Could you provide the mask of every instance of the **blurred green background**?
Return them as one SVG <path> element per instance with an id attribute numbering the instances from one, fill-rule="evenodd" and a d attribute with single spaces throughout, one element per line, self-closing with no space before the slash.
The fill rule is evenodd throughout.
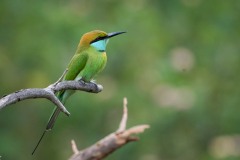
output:
<path id="1" fill-rule="evenodd" d="M 129 33 L 111 39 L 107 49 L 108 61 L 106 68 L 97 78 L 97 82 L 103 85 L 104 90 L 98 94 L 79 92 L 73 95 L 68 101 L 66 105 L 71 113 L 69 118 L 63 115 L 58 120 L 52 132 L 49 132 L 32 158 L 31 153 L 39 137 L 42 132 L 53 109 L 53 105 L 49 101 L 42 99 L 26 100 L 3 109 L 0 113 L 0 156 L 4 159 L 18 159 L 22 160 L 31 159 L 68 159 L 72 153 L 70 142 L 73 138 L 81 150 L 117 129 L 122 113 L 122 100 L 125 95 L 129 100 L 129 116 L 128 127 L 140 124 L 148 124 L 152 127 L 141 135 L 139 142 L 129 144 L 109 156 L 107 160 L 120 160 L 124 159 L 135 160 L 234 160 L 240 158 L 240 115 L 240 52 L 240 1 L 207 0 L 155 0 L 151 1 L 143 0 L 102 1 L 72 0 L 67 1 L 61 0 L 46 1 L 28 0 L 0 0 L 0 96 L 23 88 L 40 87 L 45 87 L 57 80 L 64 70 L 74 53 L 82 34 L 95 29 L 100 29 L 107 32 L 118 31 L 125 31 Z"/>

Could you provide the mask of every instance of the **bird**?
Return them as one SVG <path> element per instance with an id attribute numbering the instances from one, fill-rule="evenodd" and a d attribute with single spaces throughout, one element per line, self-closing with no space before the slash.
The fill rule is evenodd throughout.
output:
<path id="1" fill-rule="evenodd" d="M 106 47 L 109 41 L 109 39 L 113 37 L 127 32 L 124 31 L 107 33 L 103 31 L 99 30 L 94 30 L 84 34 L 81 38 L 76 51 L 74 55 L 70 61 L 67 68 L 67 71 L 63 79 L 63 81 L 74 80 L 81 80 L 84 82 L 91 82 L 95 76 L 105 68 L 107 62 Z M 51 130 L 53 128 L 57 118 L 60 113 L 60 109 L 56 107 L 49 120 L 43 133 L 34 149 L 32 153 L 32 155 L 34 154 L 46 132 Z M 62 91 L 61 91 L 56 94 L 57 97 L 61 102 L 63 105 L 69 97 L 70 96 L 75 92 L 71 90 L 64 90 Z"/>

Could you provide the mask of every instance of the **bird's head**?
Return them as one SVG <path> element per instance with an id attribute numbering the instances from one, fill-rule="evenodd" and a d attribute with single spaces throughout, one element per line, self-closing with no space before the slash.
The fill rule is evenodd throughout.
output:
<path id="1" fill-rule="evenodd" d="M 127 33 L 125 32 L 117 32 L 107 33 L 103 31 L 97 30 L 93 30 L 95 31 L 91 31 L 84 34 L 81 39 L 79 45 L 80 49 L 82 47 L 93 47 L 97 50 L 101 52 L 104 52 L 106 49 L 107 44 L 109 39 L 110 38 L 123 33 Z"/>

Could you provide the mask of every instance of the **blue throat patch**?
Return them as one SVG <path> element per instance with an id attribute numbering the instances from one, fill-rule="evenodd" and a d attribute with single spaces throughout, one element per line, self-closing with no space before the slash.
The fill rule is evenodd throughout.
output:
<path id="1" fill-rule="evenodd" d="M 108 41 L 108 39 L 102 39 L 104 40 L 100 40 L 91 44 L 91 46 L 92 46 L 97 50 L 101 52 L 105 52 Z"/>

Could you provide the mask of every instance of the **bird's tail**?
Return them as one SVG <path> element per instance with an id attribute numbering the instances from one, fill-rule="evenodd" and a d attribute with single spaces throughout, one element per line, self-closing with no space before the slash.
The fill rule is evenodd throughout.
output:
<path id="1" fill-rule="evenodd" d="M 50 119 L 49 119 L 46 127 L 39 140 L 38 141 L 38 142 L 33 151 L 32 154 L 33 155 L 38 147 L 44 136 L 46 132 L 51 130 L 54 126 L 56 120 L 61 111 L 57 106 L 54 110 L 54 111 L 51 116 Z M 57 96 L 59 100 L 63 103 L 64 103 L 63 98 L 63 94 L 65 93 L 59 93 L 61 94 L 57 94 L 59 95 Z"/>

